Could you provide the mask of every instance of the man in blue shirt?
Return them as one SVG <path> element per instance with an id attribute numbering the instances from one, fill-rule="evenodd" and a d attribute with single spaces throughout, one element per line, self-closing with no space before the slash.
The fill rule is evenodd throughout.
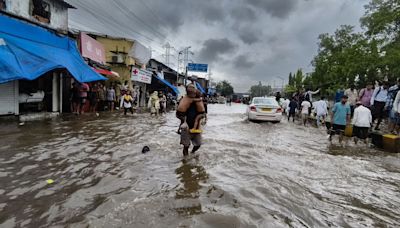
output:
<path id="1" fill-rule="evenodd" d="M 348 97 L 345 95 L 343 95 L 340 102 L 337 102 L 334 106 L 332 110 L 332 128 L 331 128 L 329 140 L 331 141 L 332 140 L 332 136 L 336 134 L 339 134 L 339 142 L 342 142 L 344 132 L 346 128 L 346 124 L 347 126 L 350 122 L 350 120 L 351 110 L 349 104 L 347 104 Z"/>
<path id="2" fill-rule="evenodd" d="M 385 108 L 387 103 L 388 97 L 388 90 L 389 86 L 388 82 L 384 82 L 380 87 L 375 88 L 371 101 L 373 121 L 373 124 L 377 118 L 378 120 L 377 124 L 374 130 L 379 131 L 379 127 L 385 115 Z"/>

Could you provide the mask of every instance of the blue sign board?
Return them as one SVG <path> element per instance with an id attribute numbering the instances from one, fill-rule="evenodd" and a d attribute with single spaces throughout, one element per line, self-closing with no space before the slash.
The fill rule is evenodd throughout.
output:
<path id="1" fill-rule="evenodd" d="M 208 64 L 204 64 L 192 63 L 188 63 L 187 69 L 188 71 L 205 72 L 205 74 L 208 70 Z"/>

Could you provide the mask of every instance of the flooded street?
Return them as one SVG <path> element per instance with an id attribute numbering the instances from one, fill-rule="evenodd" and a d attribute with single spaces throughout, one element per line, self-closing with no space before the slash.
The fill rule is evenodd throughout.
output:
<path id="1" fill-rule="evenodd" d="M 245 114 L 246 106 L 234 104 L 230 107 L 223 105 L 209 105 L 209 119 L 204 131 L 204 144 L 197 155 L 183 161 L 177 131 L 178 121 L 172 111 L 164 117 L 151 118 L 146 114 L 124 117 L 119 113 L 101 113 L 99 117 L 86 115 L 79 117 L 69 115 L 53 121 L 26 123 L 23 127 L 16 124 L 0 124 L 0 227 L 400 227 L 400 156 L 371 149 L 362 145 L 330 146 L 324 129 L 308 128 L 284 121 L 278 124 L 248 122 Z M 141 150 L 146 144 L 151 151 L 142 155 Z M 49 179 L 55 180 L 51 185 L 45 182 Z"/>

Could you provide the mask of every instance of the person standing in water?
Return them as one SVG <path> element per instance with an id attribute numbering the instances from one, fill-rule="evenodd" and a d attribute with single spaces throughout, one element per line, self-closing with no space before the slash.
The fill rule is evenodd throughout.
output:
<path id="1" fill-rule="evenodd" d="M 332 110 L 332 125 L 330 133 L 329 140 L 332 141 L 332 139 L 333 135 L 338 134 L 339 136 L 339 142 L 341 143 L 343 139 L 344 133 L 346 126 L 350 124 L 350 120 L 351 110 L 349 104 L 347 104 L 348 98 L 346 95 L 343 95 L 341 101 L 342 102 L 337 102 L 334 106 Z"/>
<path id="2" fill-rule="evenodd" d="M 192 131 L 195 127 L 200 125 L 199 122 L 201 119 L 205 117 L 205 110 L 203 102 L 200 96 L 200 92 L 195 88 L 194 84 L 191 83 L 186 86 L 186 94 L 181 100 L 178 107 L 176 112 L 176 116 L 180 121 L 180 128 L 179 132 L 181 136 L 180 144 L 184 146 L 183 151 L 183 155 L 186 156 L 189 154 L 189 148 L 192 143 L 193 145 L 192 154 L 199 150 L 202 143 L 201 132 L 192 133 Z"/>

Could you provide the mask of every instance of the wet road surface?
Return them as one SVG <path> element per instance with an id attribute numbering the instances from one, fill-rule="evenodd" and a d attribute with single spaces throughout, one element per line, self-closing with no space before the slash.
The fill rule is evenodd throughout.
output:
<path id="1" fill-rule="evenodd" d="M 166 117 L 152 118 L 145 114 L 125 118 L 118 113 L 109 114 L 101 113 L 100 117 L 88 116 L 66 116 L 54 121 L 26 123 L 23 127 L 12 124 L 0 124 L 0 227 L 400 227 L 400 156 L 371 149 L 365 146 L 356 146 L 351 143 L 345 146 L 329 145 L 324 129 L 307 128 L 284 121 L 279 124 L 247 122 L 245 114 L 246 106 L 234 104 L 230 107 L 223 105 L 209 105 L 209 119 L 203 136 L 204 145 L 196 155 L 186 160 L 182 160 L 179 137 L 176 133 L 178 121 L 171 112 Z M 150 152 L 142 155 L 141 150 L 144 145 L 150 146 Z M 49 179 L 54 179 L 53 185 L 45 182 Z"/>

